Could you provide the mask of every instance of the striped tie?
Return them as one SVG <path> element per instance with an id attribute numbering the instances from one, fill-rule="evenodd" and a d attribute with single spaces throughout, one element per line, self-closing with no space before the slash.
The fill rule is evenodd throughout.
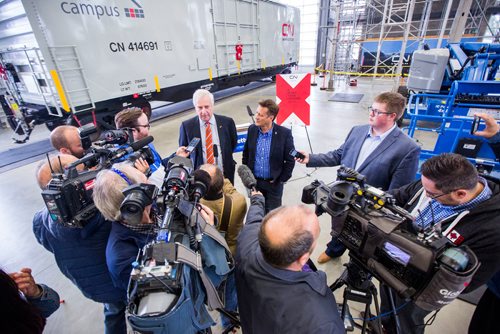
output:
<path id="1" fill-rule="evenodd" d="M 213 143 L 211 127 L 209 122 L 206 122 L 206 134 L 205 132 L 206 138 L 206 162 L 209 164 L 213 164 L 215 163 L 213 147 Z"/>

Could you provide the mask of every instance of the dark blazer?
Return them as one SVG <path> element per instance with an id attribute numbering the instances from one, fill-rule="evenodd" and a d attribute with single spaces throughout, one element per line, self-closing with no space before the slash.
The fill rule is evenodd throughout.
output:
<path id="1" fill-rule="evenodd" d="M 288 153 L 295 148 L 292 134 L 290 130 L 284 127 L 274 124 L 271 146 L 270 163 L 270 168 L 271 176 L 274 182 L 285 182 L 290 179 L 295 163 L 294 158 Z M 256 125 L 252 124 L 249 128 L 246 142 L 245 143 L 243 153 L 242 163 L 248 166 L 253 173 L 255 162 L 255 156 L 259 129 Z"/>
<path id="2" fill-rule="evenodd" d="M 359 168 L 358 172 L 366 176 L 367 183 L 372 186 L 386 190 L 394 189 L 410 183 L 414 181 L 418 167 L 420 152 L 420 147 L 409 137 L 396 127 L 365 160 Z M 331 167 L 339 165 L 343 165 L 350 168 L 355 168 L 359 153 L 370 127 L 369 125 L 362 125 L 353 127 L 341 147 L 336 150 L 323 154 L 311 154 L 309 160 L 308 167 Z"/>
<path id="3" fill-rule="evenodd" d="M 232 155 L 237 145 L 237 136 L 236 127 L 233 119 L 229 117 L 214 114 L 218 128 L 217 129 L 220 142 L 220 147 L 218 148 L 219 156 L 222 156 L 224 173 L 225 178 L 228 178 L 234 185 L 235 162 Z M 183 122 L 180 127 L 179 140 L 179 146 L 187 146 L 192 139 L 196 137 L 201 139 L 201 134 L 198 115 L 192 118 Z M 203 151 L 200 143 L 191 154 L 190 157 L 193 163 L 193 167 L 196 169 L 203 164 Z"/>

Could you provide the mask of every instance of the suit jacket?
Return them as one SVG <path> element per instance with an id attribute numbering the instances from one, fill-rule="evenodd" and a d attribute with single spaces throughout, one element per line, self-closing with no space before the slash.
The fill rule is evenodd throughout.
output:
<path id="1" fill-rule="evenodd" d="M 357 171 L 366 176 L 367 183 L 372 186 L 386 190 L 395 189 L 414 181 L 418 167 L 420 152 L 420 147 L 410 138 L 396 127 L 365 160 Z M 370 125 L 362 125 L 353 127 L 341 147 L 336 150 L 323 154 L 311 154 L 307 166 L 310 167 L 319 167 L 343 165 L 351 168 L 355 168 L 358 156 L 369 129 Z"/>
<path id="2" fill-rule="evenodd" d="M 284 127 L 274 124 L 270 153 L 270 171 L 273 182 L 285 182 L 290 179 L 295 163 L 294 158 L 289 154 L 294 148 L 293 136 L 290 130 Z M 248 166 L 253 172 L 255 163 L 255 157 L 259 128 L 253 124 L 248 129 L 247 141 L 245 143 L 243 153 L 242 163 Z"/>
<path id="3" fill-rule="evenodd" d="M 220 142 L 220 147 L 218 148 L 219 156 L 222 156 L 223 164 L 224 176 L 230 180 L 234 185 L 235 162 L 232 155 L 237 145 L 237 136 L 236 127 L 233 119 L 229 117 L 214 114 L 216 121 L 218 134 Z M 198 115 L 192 118 L 183 122 L 180 127 L 179 142 L 179 146 L 187 146 L 194 137 L 201 138 L 201 133 Z M 203 151 L 201 145 L 198 145 L 190 155 L 194 168 L 196 169 L 203 164 Z"/>

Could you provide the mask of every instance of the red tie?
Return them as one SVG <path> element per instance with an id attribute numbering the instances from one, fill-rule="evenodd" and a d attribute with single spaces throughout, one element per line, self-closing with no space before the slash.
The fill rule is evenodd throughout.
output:
<path id="1" fill-rule="evenodd" d="M 214 157 L 213 144 L 211 127 L 209 122 L 206 122 L 206 134 L 205 132 L 206 138 L 206 162 L 209 164 L 214 164 L 215 162 Z"/>

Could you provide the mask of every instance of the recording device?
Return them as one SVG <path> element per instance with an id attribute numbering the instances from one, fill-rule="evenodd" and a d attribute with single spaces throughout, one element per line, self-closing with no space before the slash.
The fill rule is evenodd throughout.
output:
<path id="1" fill-rule="evenodd" d="M 86 152 L 91 146 L 93 141 L 92 138 L 95 137 L 98 132 L 97 128 L 96 127 L 93 123 L 88 123 L 78 128 L 79 135 L 82 145 L 83 148 Z"/>
<path id="2" fill-rule="evenodd" d="M 134 225 L 140 224 L 143 214 L 144 209 L 149 205 L 151 205 L 156 198 L 158 193 L 158 188 L 152 184 L 140 183 L 142 184 L 133 184 L 123 190 L 123 193 L 125 197 L 120 207 L 121 218 L 128 223 Z"/>
<path id="3" fill-rule="evenodd" d="M 481 118 L 479 116 L 475 115 L 474 114 L 473 120 L 470 131 L 470 134 L 473 135 L 477 132 L 481 121 Z"/>
<path id="4" fill-rule="evenodd" d="M 337 181 L 330 186 L 317 180 L 303 189 L 302 202 L 316 205 L 316 214 L 328 213 L 332 218 L 332 235 L 340 240 L 350 251 L 351 260 L 381 281 L 395 290 L 401 297 L 411 299 L 420 307 L 429 311 L 438 309 L 454 300 L 466 287 L 479 266 L 478 257 L 466 246 L 457 247 L 438 231 L 431 230 L 415 235 L 407 230 L 414 218 L 405 210 L 395 205 L 395 200 L 391 195 L 365 184 L 365 177 L 350 168 L 341 167 L 338 172 Z"/>
<path id="5" fill-rule="evenodd" d="M 299 159 L 305 159 L 305 155 L 299 152 L 294 149 L 292 149 L 289 154 L 293 157 Z"/>
<path id="6" fill-rule="evenodd" d="M 201 217 L 197 203 L 204 195 L 210 184 L 210 175 L 202 170 L 193 171 L 190 159 L 176 156 L 169 161 L 168 169 L 162 187 L 161 192 L 157 194 L 141 185 L 136 185 L 123 190 L 127 195 L 121 207 L 131 204 L 132 212 L 142 212 L 156 195 L 154 202 L 163 217 L 158 227 L 155 240 L 143 247 L 133 265 L 128 291 L 128 320 L 134 330 L 141 331 L 151 330 L 168 321 L 180 321 L 177 313 L 184 314 L 184 321 L 194 313 L 189 308 L 193 301 L 185 295 L 185 291 L 203 286 L 207 294 L 207 301 L 209 305 L 218 299 L 217 292 L 204 272 L 201 254 L 198 248 L 202 233 L 216 240 L 219 235 L 218 242 L 225 242 L 221 234 L 213 235 L 209 233 L 211 227 Z M 232 262 L 231 258 L 224 258 L 223 263 Z M 217 307 L 223 307 L 219 299 Z M 134 198 L 133 202 L 126 198 Z M 196 278 L 200 275 L 201 281 Z M 177 312 L 172 314 L 173 309 Z"/>
<path id="7" fill-rule="evenodd" d="M 245 165 L 242 165 L 238 166 L 237 172 L 244 186 L 249 190 L 251 190 L 256 191 L 257 179 L 256 181 L 255 177 L 249 167 Z"/>
<path id="8" fill-rule="evenodd" d="M 76 228 L 82 228 L 97 212 L 92 199 L 92 195 L 95 179 L 100 170 L 108 168 L 114 163 L 119 161 L 127 156 L 130 163 L 141 157 L 149 161 L 154 158 L 148 147 L 144 147 L 153 141 L 153 137 L 149 136 L 131 144 L 123 146 L 119 148 L 97 149 L 78 160 L 67 166 L 63 174 L 54 173 L 51 165 L 52 174 L 52 178 L 47 187 L 42 193 L 43 198 L 51 217 L 55 222 L 67 227 Z M 75 168 L 82 163 L 88 165 L 96 166 L 95 170 L 80 172 Z"/>
<path id="9" fill-rule="evenodd" d="M 189 143 L 185 150 L 190 153 L 193 151 L 200 142 L 200 138 L 194 137 Z"/>

